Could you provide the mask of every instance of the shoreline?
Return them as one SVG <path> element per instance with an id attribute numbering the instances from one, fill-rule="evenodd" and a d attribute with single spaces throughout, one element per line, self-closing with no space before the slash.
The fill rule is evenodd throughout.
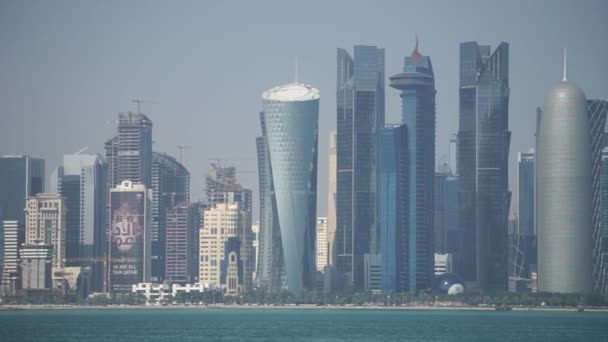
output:
<path id="1" fill-rule="evenodd" d="M 0 312 L 5 311 L 40 310 L 144 310 L 178 310 L 182 309 L 193 310 L 216 310 L 220 309 L 235 310 L 348 310 L 357 310 L 380 311 L 384 310 L 401 311 L 475 311 L 498 312 L 493 306 L 411 306 L 347 306 L 327 305 L 323 306 L 311 305 L 242 305 L 236 304 L 224 305 L 220 304 L 204 305 L 192 304 L 188 305 L 182 304 L 168 305 L 164 306 L 160 305 L 109 305 L 105 306 L 89 305 L 56 305 L 52 304 L 30 305 L 14 305 L 0 305 Z M 578 312 L 579 307 L 514 307 L 507 311 L 531 312 Z M 589 312 L 608 313 L 608 308 L 584 308 L 584 312 Z"/>

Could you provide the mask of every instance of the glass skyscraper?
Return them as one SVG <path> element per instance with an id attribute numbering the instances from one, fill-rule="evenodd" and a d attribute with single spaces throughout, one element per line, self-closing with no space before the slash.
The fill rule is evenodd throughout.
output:
<path id="1" fill-rule="evenodd" d="M 72 154 L 63 156 L 63 163 L 56 171 L 57 192 L 65 199 L 66 209 L 66 240 L 65 253 L 67 266 L 75 266 L 92 267 L 92 277 L 93 291 L 103 291 L 103 263 L 91 259 L 104 257 L 107 244 L 105 239 L 106 217 L 106 198 L 108 190 L 106 188 L 106 164 L 102 157 L 98 155 Z"/>
<path id="2" fill-rule="evenodd" d="M 597 257 L 594 254 L 594 259 L 598 257 L 603 267 L 600 268 L 600 272 L 595 274 L 595 279 L 600 279 L 601 286 L 599 291 L 604 293 L 608 292 L 608 271 L 606 265 L 608 265 L 608 186 L 608 146 L 601 151 L 601 199 L 602 203 L 601 218 L 601 224 L 598 236 L 601 239 L 602 249 Z"/>
<path id="3" fill-rule="evenodd" d="M 518 192 L 519 198 L 518 202 L 519 214 L 518 226 L 519 234 L 529 236 L 536 235 L 535 218 L 535 153 L 533 151 L 529 152 L 518 153 Z"/>
<path id="4" fill-rule="evenodd" d="M 434 75 L 430 57 L 419 54 L 418 43 L 411 55 L 404 58 L 404 65 L 402 73 L 390 77 L 390 86 L 401 91 L 403 123 L 408 127 L 409 180 L 410 186 L 408 193 L 408 244 L 408 261 L 407 289 L 413 292 L 431 287 L 433 281 L 434 251 L 433 253 L 434 205 L 435 141 L 435 93 Z"/>
<path id="5" fill-rule="evenodd" d="M 166 253 L 166 245 L 167 223 L 166 216 L 168 210 L 179 204 L 186 205 L 190 202 L 190 174 L 186 168 L 174 158 L 164 153 L 152 152 L 152 176 L 151 180 L 152 192 L 152 201 L 151 242 L 152 254 L 151 267 L 151 280 L 154 282 L 161 282 L 165 279 Z"/>
<path id="6" fill-rule="evenodd" d="M 7 263 L 3 272 L 0 267 L 0 283 L 4 289 L 10 283 L 18 283 L 16 272 L 10 273 L 17 270 L 17 249 L 23 241 L 25 221 L 26 198 L 45 191 L 45 161 L 41 159 L 18 155 L 0 156 L 0 263 Z M 8 256 L 5 261 L 5 252 Z M 7 246 L 5 251 L 5 241 Z"/>
<path id="7" fill-rule="evenodd" d="M 263 216 L 260 228 L 260 245 L 270 241 L 274 255 L 282 256 L 284 269 L 284 287 L 298 296 L 304 288 L 312 288 L 315 269 L 314 257 L 315 249 L 317 166 L 319 94 L 317 90 L 308 85 L 296 83 L 273 88 L 263 93 L 262 129 L 264 137 L 263 141 L 258 140 L 258 153 L 263 152 L 259 158 L 266 166 L 270 166 L 270 184 L 260 184 L 261 198 L 268 198 L 266 191 L 270 188 L 274 190 L 274 196 L 270 196 L 273 226 L 266 226 L 267 221 Z M 270 273 L 281 273 L 282 269 L 270 269 Z M 280 233 L 280 240 L 275 240 L 278 234 L 275 230 L 277 226 Z M 270 214 L 265 206 L 263 215 Z M 261 248 L 260 255 L 264 253 Z"/>
<path id="8" fill-rule="evenodd" d="M 602 238 L 603 214 L 603 207 L 607 206 L 608 200 L 604 200 L 602 196 L 602 174 L 603 170 L 602 149 L 606 146 L 605 135 L 605 128 L 608 112 L 608 101 L 604 100 L 587 100 L 587 111 L 589 118 L 591 134 L 592 162 L 592 199 L 593 249 L 593 272 L 594 290 L 601 293 L 608 293 L 608 237 Z"/>
<path id="9" fill-rule="evenodd" d="M 260 116 L 262 131 L 262 136 L 256 138 L 259 186 L 260 216 L 260 224 L 258 238 L 259 242 L 258 249 L 258 258 L 256 267 L 257 283 L 258 286 L 275 291 L 282 287 L 282 275 L 284 271 L 283 257 L 281 245 L 281 236 L 276 213 L 276 197 L 274 191 L 272 179 L 272 170 L 270 164 L 270 157 L 268 147 L 268 140 L 263 111 Z"/>
<path id="10" fill-rule="evenodd" d="M 409 173 L 408 135 L 407 126 L 401 125 L 382 129 L 379 136 L 379 170 L 378 191 L 379 197 L 378 214 L 378 221 L 381 238 L 381 245 L 382 291 L 390 293 L 408 290 L 408 261 L 410 255 L 408 227 Z"/>
<path id="11" fill-rule="evenodd" d="M 17 156 L 8 155 L 0 157 L 0 209 L 2 220 L 15 220 L 24 226 L 26 197 L 32 196 L 45 191 L 45 163 L 43 159 L 28 157 L 30 156 Z"/>
<path id="12" fill-rule="evenodd" d="M 337 123 L 336 230 L 335 251 L 337 272 L 342 275 L 343 285 L 360 289 L 364 289 L 364 255 L 368 253 L 374 254 L 379 252 L 380 239 L 376 221 L 377 201 L 376 195 L 377 185 L 377 139 L 379 131 L 384 127 L 385 105 L 385 51 L 374 46 L 354 46 L 354 59 L 343 49 L 337 49 Z"/>
<path id="13" fill-rule="evenodd" d="M 435 202 L 434 235 L 434 252 L 441 254 L 449 253 L 455 255 L 462 249 L 462 234 L 460 234 L 458 223 L 458 202 L 457 198 L 458 188 L 458 179 L 444 168 L 439 170 L 435 173 L 435 194 L 434 198 Z"/>
<path id="14" fill-rule="evenodd" d="M 512 225 L 509 229 L 508 234 L 509 272 L 509 277 L 517 279 L 524 278 L 531 278 L 531 272 L 536 269 L 537 261 L 536 216 L 536 192 L 535 153 L 533 150 L 529 152 L 522 152 L 518 153 L 518 211 L 519 215 L 511 218 Z"/>
<path id="15" fill-rule="evenodd" d="M 511 197 L 508 187 L 508 161 L 511 133 L 508 128 L 509 78 L 509 44 L 502 42 L 493 53 L 489 45 L 480 45 L 476 42 L 460 43 L 460 91 L 458 144 L 459 206 L 459 223 L 464 236 L 464 248 L 457 260 L 456 271 L 469 283 L 485 291 L 506 290 L 508 281 L 507 223 Z"/>

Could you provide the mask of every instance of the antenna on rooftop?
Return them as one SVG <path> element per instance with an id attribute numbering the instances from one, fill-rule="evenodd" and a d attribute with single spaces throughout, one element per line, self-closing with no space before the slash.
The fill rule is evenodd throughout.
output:
<path id="1" fill-rule="evenodd" d="M 153 104 L 158 104 L 158 102 L 150 100 L 136 99 L 134 99 L 130 101 L 137 104 L 137 114 L 141 114 L 141 105 L 142 103 Z"/>
<path id="2" fill-rule="evenodd" d="M 562 81 L 567 81 L 567 48 L 564 48 L 563 65 L 563 77 Z"/>
<path id="3" fill-rule="evenodd" d="M 295 83 L 298 83 L 298 58 L 296 55 L 295 60 Z"/>

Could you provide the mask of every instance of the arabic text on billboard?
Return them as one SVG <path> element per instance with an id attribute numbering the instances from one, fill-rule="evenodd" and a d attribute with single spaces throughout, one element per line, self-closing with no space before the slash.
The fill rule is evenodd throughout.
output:
<path id="1" fill-rule="evenodd" d="M 111 192 L 111 209 L 112 215 L 110 253 L 111 262 L 110 265 L 110 283 L 112 292 L 131 292 L 131 285 L 136 284 L 143 281 L 144 234 L 144 192 Z"/>

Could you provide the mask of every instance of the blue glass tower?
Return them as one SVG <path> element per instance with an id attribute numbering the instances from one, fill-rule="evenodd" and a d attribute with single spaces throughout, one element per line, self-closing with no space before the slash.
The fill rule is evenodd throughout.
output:
<path id="1" fill-rule="evenodd" d="M 528 152 L 526 153 L 518 153 L 518 190 L 519 198 L 518 202 L 519 210 L 519 234 L 529 236 L 536 234 L 534 206 L 535 208 L 535 183 L 534 179 L 535 175 L 535 152 Z"/>
<path id="2" fill-rule="evenodd" d="M 434 252 L 441 254 L 449 253 L 455 255 L 462 249 L 462 235 L 459 230 L 458 221 L 458 203 L 457 199 L 458 187 L 458 178 L 452 174 L 445 168 L 438 170 L 435 174 L 435 198 L 434 237 Z"/>
<path id="3" fill-rule="evenodd" d="M 409 164 L 407 126 L 402 125 L 398 126 L 388 127 L 381 130 L 379 138 L 379 169 L 378 192 L 379 196 L 378 215 L 378 221 L 380 229 L 381 243 L 382 291 L 390 293 L 397 292 L 409 288 L 407 283 L 409 240 L 408 232 Z"/>
<path id="4" fill-rule="evenodd" d="M 408 233 L 408 251 L 407 261 L 408 265 L 407 280 L 407 289 L 413 292 L 431 287 L 434 279 L 433 275 L 434 255 L 433 249 L 434 207 L 435 141 L 435 90 L 433 70 L 430 57 L 419 54 L 417 42 L 416 47 L 411 55 L 404 58 L 404 65 L 403 72 L 390 78 L 390 86 L 401 91 L 402 107 L 402 120 L 408 126 L 409 179 L 410 187 L 408 193 Z"/>
<path id="5" fill-rule="evenodd" d="M 377 201 L 376 195 L 377 183 L 377 138 L 379 130 L 384 127 L 385 98 L 384 93 L 385 51 L 374 46 L 354 46 L 354 59 L 343 48 L 337 51 L 337 127 L 336 224 L 336 239 L 335 243 L 336 269 L 342 276 L 344 286 L 352 286 L 357 289 L 364 289 L 364 255 L 368 253 L 376 254 L 379 250 L 380 239 L 376 221 Z"/>
<path id="6" fill-rule="evenodd" d="M 103 263 L 86 259 L 91 258 L 102 258 L 106 252 L 107 242 L 105 238 L 105 233 L 107 214 L 106 208 L 107 184 L 106 176 L 107 170 L 106 163 L 100 155 L 71 154 L 63 156 L 63 163 L 57 170 L 57 179 L 53 179 L 57 184 L 57 192 L 65 198 L 66 218 L 66 248 L 65 253 L 67 266 L 73 266 L 92 267 L 92 290 L 102 291 L 104 282 L 103 271 Z"/>
<path id="7" fill-rule="evenodd" d="M 286 289 L 298 296 L 304 288 L 311 288 L 315 266 L 314 261 L 316 221 L 316 192 L 318 133 L 319 92 L 310 86 L 296 83 L 273 88 L 263 93 L 263 129 L 267 144 L 268 160 L 272 177 L 270 187 L 274 192 L 273 208 L 276 214 L 272 217 L 277 219 L 281 237 L 279 241 L 270 238 L 273 250 L 282 250 L 277 254 L 283 256 Z M 267 233 L 265 228 L 259 232 L 263 235 Z M 267 236 L 261 236 L 261 239 L 269 240 Z M 282 272 L 276 269 L 270 272 Z"/>
<path id="8" fill-rule="evenodd" d="M 476 42 L 460 43 L 460 90 L 458 148 L 459 202 L 459 223 L 464 236 L 464 247 L 456 263 L 456 272 L 462 276 L 467 282 L 485 291 L 506 290 L 508 269 L 507 236 L 507 223 L 511 197 L 508 187 L 508 158 L 511 134 L 508 127 L 509 77 L 509 44 L 502 42 L 492 54 L 490 46 L 480 45 Z"/>
<path id="9" fill-rule="evenodd" d="M 190 173 L 184 166 L 173 157 L 163 153 L 152 152 L 152 174 L 151 181 L 153 192 L 151 229 L 151 246 L 152 250 L 151 271 L 151 280 L 155 282 L 163 282 L 165 278 L 166 234 L 166 215 L 168 210 L 179 204 L 188 204 L 190 200 Z"/>

